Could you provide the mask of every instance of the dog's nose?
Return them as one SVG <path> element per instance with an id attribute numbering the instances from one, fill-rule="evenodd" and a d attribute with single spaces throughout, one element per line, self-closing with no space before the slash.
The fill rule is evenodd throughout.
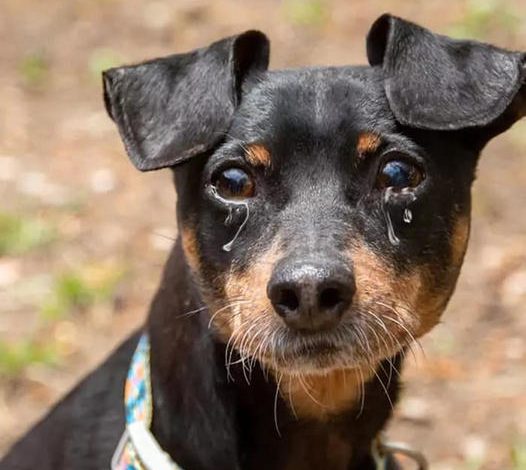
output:
<path id="1" fill-rule="evenodd" d="M 343 314 L 351 303 L 356 289 L 354 277 L 350 268 L 340 263 L 292 262 L 282 262 L 276 267 L 267 287 L 267 294 L 275 310 L 284 320 L 289 327 L 298 330 L 312 332 L 331 329 L 338 325 Z"/>

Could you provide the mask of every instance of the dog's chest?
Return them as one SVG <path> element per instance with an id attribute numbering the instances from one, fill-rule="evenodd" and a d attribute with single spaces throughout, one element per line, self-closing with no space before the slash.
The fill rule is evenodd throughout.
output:
<path id="1" fill-rule="evenodd" d="M 325 375 L 316 375 L 290 376 L 282 374 L 276 378 L 276 384 L 270 387 L 267 394 L 261 395 L 254 390 L 262 391 L 263 387 L 250 388 L 252 406 L 243 413 L 246 419 L 244 428 L 246 433 L 252 437 L 241 446 L 245 451 L 243 468 L 261 470 L 271 468 L 279 470 L 320 470 L 348 470 L 355 456 L 353 446 L 357 431 L 354 410 L 359 409 L 362 387 L 363 372 L 352 370 L 337 370 Z"/>
<path id="2" fill-rule="evenodd" d="M 265 444 L 257 448 L 250 458 L 250 462 L 246 468 L 257 470 L 272 468 L 279 470 L 348 470 L 352 457 L 352 443 L 333 426 L 315 426 L 298 424 L 297 428 L 282 435 L 281 439 L 270 446 Z"/>
<path id="3" fill-rule="evenodd" d="M 285 470 L 314 469 L 335 470 L 348 470 L 352 455 L 352 448 L 351 443 L 343 438 L 333 431 L 328 432 L 323 432 L 318 435 L 309 435 L 307 436 L 300 434 L 291 439 L 290 446 L 284 456 L 285 458 L 282 467 Z"/>
<path id="4" fill-rule="evenodd" d="M 337 369 L 326 374 L 308 375 L 288 375 L 282 374 L 278 380 L 280 395 L 295 416 L 301 419 L 308 419 L 327 423 L 333 416 L 341 415 L 350 409 L 356 406 L 362 397 L 363 380 L 371 377 L 370 372 L 353 369 Z"/>

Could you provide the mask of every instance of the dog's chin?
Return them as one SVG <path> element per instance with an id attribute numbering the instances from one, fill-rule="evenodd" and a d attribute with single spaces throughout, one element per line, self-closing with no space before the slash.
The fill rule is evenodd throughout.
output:
<path id="1" fill-rule="evenodd" d="M 365 364 L 364 362 L 351 360 L 343 354 L 339 352 L 323 352 L 325 353 L 314 354 L 296 355 L 290 358 L 277 358 L 272 360 L 262 359 L 263 365 L 267 368 L 279 373 L 294 375 L 326 375 L 336 370 L 349 369 L 361 369 Z"/>
<path id="2" fill-rule="evenodd" d="M 351 369 L 360 370 L 374 370 L 381 361 L 393 357 L 400 349 L 372 349 L 365 354 L 360 346 L 352 343 L 343 344 L 339 341 L 332 341 L 325 339 L 306 342 L 299 339 L 291 342 L 281 347 L 277 347 L 266 355 L 258 358 L 264 367 L 279 373 L 295 375 L 326 375 L 337 370 Z"/>
<path id="3" fill-rule="evenodd" d="M 393 324 L 388 327 L 382 319 L 385 312 L 379 310 L 374 316 L 376 323 L 371 320 L 372 313 L 368 316 L 361 315 L 359 310 L 333 329 L 315 332 L 304 332 L 298 331 L 270 319 L 260 323 L 251 323 L 249 327 L 237 328 L 233 327 L 230 332 L 221 336 L 227 347 L 228 364 L 232 364 L 232 351 L 236 350 L 239 363 L 248 364 L 259 363 L 264 369 L 286 374 L 305 375 L 325 375 L 337 370 L 346 370 L 375 371 L 381 362 L 392 358 L 402 351 L 411 348 L 412 344 L 420 335 L 412 332 L 418 331 L 417 324 L 409 324 L 402 318 L 392 320 Z"/>

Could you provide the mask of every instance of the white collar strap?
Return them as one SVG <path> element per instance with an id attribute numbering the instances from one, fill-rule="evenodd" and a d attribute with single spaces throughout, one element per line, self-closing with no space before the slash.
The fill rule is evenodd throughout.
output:
<path id="1" fill-rule="evenodd" d="M 111 470 L 182 470 L 161 448 L 150 431 L 152 416 L 152 400 L 150 376 L 150 346 L 148 337 L 145 333 L 140 339 L 131 361 L 125 386 L 125 408 L 126 428 L 115 451 L 111 463 Z"/>

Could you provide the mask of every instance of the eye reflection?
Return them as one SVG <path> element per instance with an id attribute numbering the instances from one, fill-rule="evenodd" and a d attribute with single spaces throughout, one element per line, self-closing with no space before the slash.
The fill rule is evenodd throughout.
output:
<path id="1" fill-rule="evenodd" d="M 396 189 L 413 188 L 419 185 L 424 179 L 424 173 L 418 166 L 409 162 L 402 160 L 390 160 L 381 167 L 376 180 L 376 185 L 379 189 L 392 188 Z"/>
<path id="2" fill-rule="evenodd" d="M 234 200 L 246 199 L 254 196 L 255 190 L 255 184 L 252 177 L 247 172 L 240 168 L 233 167 L 220 172 L 213 178 L 212 183 L 215 188 L 216 188 L 218 195 L 225 199 Z"/>

